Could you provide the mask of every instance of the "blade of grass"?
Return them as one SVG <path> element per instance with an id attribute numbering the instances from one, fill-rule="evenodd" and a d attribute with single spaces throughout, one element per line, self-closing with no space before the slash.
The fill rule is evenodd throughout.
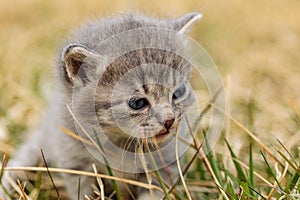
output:
<path id="1" fill-rule="evenodd" d="M 84 128 L 81 124 L 77 118 L 74 114 L 69 105 L 66 105 L 67 108 L 72 117 L 76 123 L 83 132 L 85 134 L 92 144 L 94 144 L 94 145 L 100 153 L 101 154 L 105 157 L 105 155 L 103 151 L 101 149 L 95 142 Z"/>
<path id="2" fill-rule="evenodd" d="M 115 189 L 108 197 L 109 200 L 113 198 L 113 197 L 116 193 Z"/>
<path id="3" fill-rule="evenodd" d="M 232 158 L 235 158 L 233 159 L 232 159 L 238 174 L 238 180 L 242 182 L 247 182 L 247 179 L 242 169 L 241 165 L 237 162 L 235 161 L 238 160 L 237 157 L 233 151 L 227 140 L 225 138 L 225 142 L 230 152 Z"/>
<path id="4" fill-rule="evenodd" d="M 205 143 L 208 150 L 207 155 L 207 156 L 210 163 L 213 171 L 221 187 L 225 186 L 224 185 L 223 181 L 222 180 L 220 169 L 219 169 L 217 161 L 213 153 L 214 152 L 210 150 L 211 148 L 207 138 L 205 134 L 204 133 Z"/>
<path id="5" fill-rule="evenodd" d="M 234 189 L 231 183 L 231 181 L 228 181 L 227 187 L 223 187 L 226 188 L 226 192 L 228 195 L 229 196 L 233 199 L 236 199 L 237 197 L 235 193 Z"/>
<path id="6" fill-rule="evenodd" d="M 298 183 L 298 188 L 300 184 L 300 166 L 298 169 L 289 180 L 284 190 L 287 194 L 291 194 L 290 193 L 297 185 L 297 181 Z"/>
<path id="7" fill-rule="evenodd" d="M 237 172 L 238 179 L 240 187 L 240 189 L 241 187 L 247 196 L 250 193 L 249 184 L 245 174 L 240 164 L 235 160 L 238 160 L 237 157 L 233 151 L 227 140 L 225 138 L 225 142 L 230 152 L 235 168 Z"/>
<path id="8" fill-rule="evenodd" d="M 233 184 L 238 185 L 239 185 L 239 181 L 235 175 L 234 175 L 228 170 L 223 167 L 221 168 L 220 168 L 223 172 L 225 176 L 225 179 L 228 183 L 229 179 Z"/>
<path id="9" fill-rule="evenodd" d="M 126 183 L 137 186 L 147 189 L 157 190 L 163 192 L 163 191 L 160 187 L 153 185 L 149 185 L 145 183 L 140 182 L 133 180 L 122 178 L 117 177 L 103 174 L 97 174 L 90 172 L 75 170 L 59 168 L 55 168 L 37 167 L 5 167 L 4 170 L 13 171 L 35 171 L 48 172 L 46 171 L 57 173 L 65 173 L 79 175 L 94 177 L 99 177 L 101 178 L 110 180 L 110 179 L 121 182 Z"/>
<path id="10" fill-rule="evenodd" d="M 109 175 L 112 176 L 113 176 L 113 173 L 109 164 L 108 160 L 106 159 L 105 152 L 99 139 L 97 135 L 95 130 L 92 131 L 94 131 L 94 135 L 99 148 L 100 148 L 104 155 L 103 156 L 103 157 L 106 167 L 107 170 Z M 116 192 L 116 196 L 118 200 L 121 200 L 122 199 L 120 191 L 118 186 L 116 182 L 114 181 L 116 180 L 111 180 L 112 186 L 113 188 Z"/>
<path id="11" fill-rule="evenodd" d="M 250 191 L 252 191 L 251 188 L 247 182 L 241 182 L 240 187 L 243 191 L 244 195 L 241 195 L 241 198 L 245 199 L 246 198 L 253 199 L 257 199 L 252 195 L 251 195 Z"/>
<path id="12" fill-rule="evenodd" d="M 253 197 L 254 195 L 254 191 L 250 188 L 254 188 L 254 172 L 253 174 L 254 170 L 253 161 L 252 143 L 251 142 L 249 149 L 249 183 L 250 193 Z"/>
<path id="13" fill-rule="evenodd" d="M 269 193 L 268 198 L 266 199 L 271 200 L 273 197 L 274 199 L 273 195 L 275 191 L 276 188 L 277 190 L 276 185 L 276 181 L 273 185 L 273 186 L 270 192 Z M 283 179 L 288 170 L 289 166 L 289 165 L 286 161 L 286 165 L 284 171 L 280 176 L 278 182 L 279 180 L 280 184 Z M 279 170 L 277 166 L 279 165 L 275 165 L 276 169 L 276 171 L 280 171 Z"/>
<path id="14" fill-rule="evenodd" d="M 37 172 L 36 174 L 36 178 L 35 181 L 34 186 L 37 192 L 37 197 L 39 197 L 41 193 L 42 187 L 41 189 L 42 185 L 42 174 L 41 172 Z"/>
<path id="15" fill-rule="evenodd" d="M 297 162 L 291 154 L 283 144 L 277 137 L 276 139 L 277 141 L 280 145 L 285 151 L 289 156 L 292 161 L 294 162 L 294 166 L 297 166 L 298 165 Z M 293 166 L 292 164 L 291 166 Z"/>
<path id="16" fill-rule="evenodd" d="M 139 158 L 146 175 L 146 179 L 147 179 L 149 185 L 152 184 L 152 176 L 148 169 L 147 164 L 145 157 L 145 155 L 143 151 L 143 146 L 140 139 L 139 141 L 138 139 L 138 152 L 137 150 L 138 156 Z M 149 190 L 150 195 L 154 194 L 152 190 Z"/>
<path id="17" fill-rule="evenodd" d="M 26 194 L 24 190 L 25 186 L 25 183 L 23 187 L 20 181 L 21 180 L 17 180 L 18 185 L 20 190 L 22 194 L 22 198 L 25 200 L 27 200 L 28 199 Z"/>
<path id="18" fill-rule="evenodd" d="M 105 197 L 104 192 L 104 185 L 100 177 L 95 178 L 97 179 L 97 182 L 100 189 L 100 192 L 101 200 L 104 200 Z M 95 174 L 98 174 L 95 164 L 93 162 L 92 167 L 93 169 Z"/>
<path id="19" fill-rule="evenodd" d="M 226 112 L 217 106 L 213 104 L 212 106 L 213 106 L 217 109 L 222 112 L 230 119 L 240 128 L 246 133 L 255 141 L 272 157 L 275 161 L 281 164 L 281 166 L 284 166 L 276 157 L 269 148 L 265 145 L 264 145 L 263 141 L 262 143 L 258 137 L 257 137 L 248 129 L 237 120 Z"/>
<path id="20" fill-rule="evenodd" d="M 52 185 L 55 190 L 57 194 L 57 198 L 60 200 L 61 198 L 61 196 L 55 184 L 51 174 L 49 170 L 48 169 L 48 165 L 44 156 L 44 154 L 41 148 L 40 152 L 41 150 L 41 154 L 43 161 L 43 162 L 47 170 L 47 173 L 51 181 Z"/>
<path id="21" fill-rule="evenodd" d="M 86 194 L 85 195 L 84 199 L 87 200 L 91 200 L 89 196 Z"/>
<path id="22" fill-rule="evenodd" d="M 80 196 L 81 182 L 81 177 L 79 177 L 78 180 L 77 194 L 77 199 L 80 200 Z"/>
<path id="23" fill-rule="evenodd" d="M 168 166 L 165 161 L 164 157 L 161 152 L 160 149 L 160 148 L 156 139 L 155 137 L 153 140 L 152 138 L 152 141 L 154 145 L 157 150 L 157 152 L 159 156 L 160 160 L 163 164 L 163 165 L 167 167 L 164 168 L 164 171 L 168 178 L 171 184 L 173 184 L 173 182 L 174 182 L 172 178 L 171 173 L 169 170 Z M 175 136 L 176 138 L 176 134 L 175 132 Z"/>
<path id="24" fill-rule="evenodd" d="M 68 129 L 64 127 L 59 128 L 65 133 L 75 139 L 91 146 L 95 146 L 94 144 L 87 140 L 74 133 Z"/>
<path id="25" fill-rule="evenodd" d="M 262 198 L 262 199 L 267 200 L 262 194 L 259 194 L 261 193 L 257 191 L 253 188 L 249 187 L 249 189 L 255 193 Z M 257 199 L 257 197 L 253 197 L 253 199 Z"/>
<path id="26" fill-rule="evenodd" d="M 240 199 L 244 196 L 242 196 L 244 192 L 243 188 L 240 187 L 240 191 L 241 190 L 239 194 L 238 200 L 242 200 Z"/>
<path id="27" fill-rule="evenodd" d="M 196 152 L 198 153 L 200 159 L 202 160 L 209 172 L 213 178 L 217 186 L 220 190 L 220 191 L 224 198 L 229 200 L 226 193 L 222 188 L 219 183 L 217 178 L 207 158 L 204 153 L 203 153 L 201 149 L 200 150 Z M 186 119 L 189 129 L 189 131 L 193 139 L 195 147 L 203 146 L 198 144 L 200 144 L 198 140 L 195 136 L 195 135 L 192 130 L 189 122 L 187 118 L 187 117 L 184 118 Z"/>
<path id="28" fill-rule="evenodd" d="M 209 151 L 208 154 L 211 159 L 212 160 L 208 160 L 213 162 L 212 166 L 212 170 L 215 172 L 214 170 L 216 170 L 217 174 L 216 173 L 216 177 L 220 185 L 222 186 L 222 184 L 220 182 L 221 178 L 220 174 L 218 170 L 217 164 L 214 162 L 215 160 L 213 155 L 211 151 Z M 196 147 L 200 146 L 199 145 L 199 144 L 198 140 L 193 132 L 192 128 L 191 127 L 188 119 L 186 115 L 185 118 L 185 119 L 187 123 L 190 135 L 192 136 L 195 148 Z M 205 143 L 208 149 L 211 149 L 208 142 L 206 136 L 205 138 L 205 134 L 204 133 Z M 211 107 L 208 107 L 203 110 L 201 114 L 205 113 L 206 112 L 208 111 L 205 109 L 209 109 Z M 208 166 L 206 165 L 205 165 L 206 167 Z"/>
<path id="29" fill-rule="evenodd" d="M 290 165 L 294 170 L 297 170 L 297 167 L 293 164 L 295 163 L 292 163 L 290 159 L 285 156 L 281 151 L 282 150 L 280 150 L 276 147 L 274 147 L 275 151 Z"/>
<path id="30" fill-rule="evenodd" d="M 0 180 L 1 182 L 2 178 L 4 172 L 4 168 L 7 164 L 7 158 L 5 153 L 2 158 L 2 161 L 0 173 Z"/>
<path id="31" fill-rule="evenodd" d="M 257 172 L 255 171 L 254 170 L 254 175 L 264 182 L 265 183 L 270 187 L 273 187 L 273 185 L 261 175 Z M 249 166 L 244 163 L 241 161 L 237 159 L 233 159 L 246 169 L 249 170 Z"/>
<path id="32" fill-rule="evenodd" d="M 47 182 L 47 184 L 46 188 L 47 188 L 45 193 L 41 199 L 42 200 L 50 200 L 51 198 L 51 190 L 52 186 L 50 182 Z"/>
<path id="33" fill-rule="evenodd" d="M 179 173 L 181 180 L 185 190 L 185 193 L 188 199 L 191 200 L 192 200 L 190 193 L 188 189 L 182 173 L 182 172 L 179 160 L 178 151 L 178 128 L 176 128 L 176 136 L 175 140 L 176 140 L 175 144 L 175 148 L 176 160 Z"/>
<path id="34" fill-rule="evenodd" d="M 219 191 L 223 191 L 226 195 L 227 198 L 231 200 L 231 199 L 235 199 L 233 198 L 235 197 L 231 195 L 225 191 L 225 188 L 222 188 L 217 185 L 215 184 L 217 183 L 214 183 L 218 189 Z M 219 199 L 222 199 L 222 196 L 220 196 Z M 237 198 L 238 197 L 235 198 L 236 200 Z"/>
<path id="35" fill-rule="evenodd" d="M 22 192 L 21 192 L 19 187 L 16 183 L 15 180 L 12 179 L 12 176 L 11 178 L 8 174 L 5 176 L 6 180 L 15 191 L 21 196 L 22 196 Z M 7 189 L 1 184 L 1 186 L 3 189 L 5 193 L 6 197 L 7 198 L 12 199 L 12 197 Z M 7 167 L 3 167 L 5 171 L 6 169 L 7 171 Z"/>
<path id="36" fill-rule="evenodd" d="M 213 102 L 215 102 L 215 101 L 220 93 L 223 91 L 223 87 L 221 87 L 214 93 L 216 94 L 213 94 L 212 98 L 208 101 L 207 105 L 202 110 L 200 114 L 196 120 L 193 128 L 195 129 L 199 124 L 204 115 L 211 109 Z M 196 146 L 195 148 L 197 148 Z"/>
<path id="37" fill-rule="evenodd" d="M 159 184 L 160 184 L 163 191 L 165 195 L 168 200 L 171 200 L 171 197 L 166 186 L 160 173 L 156 164 L 156 162 L 151 152 L 147 142 L 144 142 L 144 145 L 146 149 L 150 156 L 150 159 L 151 163 L 156 170 L 154 170 L 154 172 L 156 175 L 158 179 Z"/>
<path id="38" fill-rule="evenodd" d="M 7 161 L 6 153 L 5 155 L 4 153 L 2 160 L 2 162 L 0 164 L 1 164 L 0 177 L 0 186 L 8 199 L 12 199 L 12 198 L 7 190 L 2 183 L 2 180 L 4 172 L 4 168 L 6 167 L 8 159 Z"/>
<path id="39" fill-rule="evenodd" d="M 202 147 L 202 143 L 201 146 L 200 144 L 197 150 L 194 154 L 192 158 L 188 163 L 182 172 L 183 176 L 184 175 L 187 173 L 195 159 L 196 159 L 198 155 L 198 150 L 199 152 Z M 169 194 L 173 191 L 177 184 L 178 185 L 180 181 L 180 179 L 177 179 L 177 180 L 171 187 L 168 192 Z M 167 197 L 165 196 L 163 199 L 164 199 Z"/>
<path id="40" fill-rule="evenodd" d="M 265 156 L 261 150 L 260 152 L 263 158 L 265 163 L 266 163 L 267 167 L 269 170 L 271 174 L 275 180 L 277 184 L 281 191 L 284 191 L 281 185 L 277 179 L 277 178 L 274 173 L 269 164 Z"/>
<path id="41" fill-rule="evenodd" d="M 274 147 L 275 151 L 288 163 L 289 163 L 290 166 L 295 170 L 297 170 L 297 161 L 295 166 L 294 163 L 291 162 L 292 156 L 291 159 L 290 159 L 285 155 L 281 152 L 281 150 L 276 147 Z M 292 155 L 288 154 L 289 155 L 291 156 Z"/>

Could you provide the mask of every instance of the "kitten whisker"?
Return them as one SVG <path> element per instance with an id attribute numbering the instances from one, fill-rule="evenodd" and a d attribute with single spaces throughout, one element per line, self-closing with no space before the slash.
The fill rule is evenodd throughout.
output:
<path id="1" fill-rule="evenodd" d="M 131 145 L 134 141 L 136 138 L 135 136 L 129 136 L 126 141 L 125 145 L 124 146 L 124 150 L 122 152 L 121 165 L 122 163 L 122 171 L 124 166 L 125 165 L 123 165 L 126 154 L 128 151 Z"/>
<path id="2" fill-rule="evenodd" d="M 136 166 L 136 171 L 138 167 L 137 164 L 138 164 L 137 161 L 138 151 L 139 143 L 139 139 L 138 137 L 136 144 L 135 142 L 135 146 L 134 151 L 135 152 L 134 156 L 135 154 L 134 159 L 134 166 Z"/>

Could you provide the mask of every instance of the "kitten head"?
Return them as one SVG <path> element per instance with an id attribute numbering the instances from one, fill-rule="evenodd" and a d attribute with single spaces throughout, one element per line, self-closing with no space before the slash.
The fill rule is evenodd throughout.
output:
<path id="1" fill-rule="evenodd" d="M 73 109 L 83 123 L 87 126 L 93 126 L 97 123 L 110 140 L 119 146 L 126 146 L 127 138 L 143 138 L 147 141 L 161 143 L 170 138 L 170 133 L 175 131 L 186 111 L 195 100 L 189 81 L 191 69 L 190 65 L 184 57 L 185 53 L 185 43 L 180 35 L 188 33 L 195 22 L 201 18 L 201 14 L 193 13 L 175 20 L 159 20 L 132 14 L 87 25 L 74 34 L 72 44 L 67 46 L 62 53 L 62 58 L 59 65 L 60 80 L 67 90 L 69 97 L 73 96 Z"/>
<path id="2" fill-rule="evenodd" d="M 99 122 L 111 123 L 110 127 L 118 126 L 126 135 L 119 135 L 119 138 L 124 137 L 144 138 L 151 142 L 159 142 L 163 141 L 170 136 L 170 132 L 176 129 L 186 109 L 194 102 L 194 98 L 191 86 L 189 84 L 190 66 L 186 60 L 178 55 L 164 50 L 152 49 L 141 49 L 124 54 L 113 62 L 103 74 L 98 84 L 96 95 L 96 109 L 98 112 Z M 110 115 L 103 114 L 103 104 L 107 104 L 108 101 L 110 103 L 109 107 Z M 119 74 L 112 70 L 121 65 L 127 69 L 123 72 Z M 101 94 L 103 90 L 110 91 L 109 95 L 105 97 Z M 112 118 L 106 120 L 108 115 Z M 136 59 L 129 59 L 134 56 Z"/>

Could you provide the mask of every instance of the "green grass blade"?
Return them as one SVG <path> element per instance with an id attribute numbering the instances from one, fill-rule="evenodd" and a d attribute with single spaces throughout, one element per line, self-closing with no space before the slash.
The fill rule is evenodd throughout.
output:
<path id="1" fill-rule="evenodd" d="M 249 189 L 255 193 L 259 196 L 260 196 L 261 199 L 267 200 L 265 197 L 253 188 L 249 187 Z M 250 199 L 257 199 L 259 198 L 252 196 L 254 197 Z"/>
<path id="2" fill-rule="evenodd" d="M 41 199 L 46 200 L 50 200 L 51 199 L 51 195 L 52 187 L 50 180 L 47 184 L 47 187 L 44 197 Z"/>
<path id="3" fill-rule="evenodd" d="M 198 155 L 198 153 L 202 147 L 202 143 L 201 146 L 200 144 L 197 150 L 194 154 L 190 161 L 187 164 L 182 172 L 183 175 L 185 175 L 188 171 L 190 168 L 192 164 L 195 160 Z M 171 186 L 168 192 L 169 194 L 173 191 L 177 184 L 178 185 L 180 183 L 180 179 L 177 179 L 175 183 Z M 166 195 L 163 199 L 163 200 L 166 199 Z"/>
<path id="4" fill-rule="evenodd" d="M 159 183 L 162 188 L 165 195 L 166 199 L 171 200 L 171 197 L 166 186 L 160 173 L 157 166 L 154 158 L 148 146 L 146 144 L 147 151 L 149 152 L 151 163 L 151 164 L 155 167 L 153 168 L 158 170 L 154 170 L 154 172 L 158 178 Z"/>
<path id="5" fill-rule="evenodd" d="M 294 166 L 297 166 L 298 165 L 296 161 L 289 151 L 288 150 L 278 138 L 276 139 L 277 141 L 280 145 L 290 157 L 294 164 Z"/>
<path id="6" fill-rule="evenodd" d="M 278 154 L 280 154 L 281 157 L 287 162 L 288 162 L 289 165 L 295 170 L 297 170 L 297 167 L 293 164 L 295 163 L 292 163 L 290 159 L 285 156 L 279 149 L 275 147 L 274 149 L 275 149 Z M 290 153 L 289 155 L 291 156 Z"/>
<path id="7" fill-rule="evenodd" d="M 224 185 L 221 174 L 220 170 L 218 166 L 218 163 L 214 155 L 212 150 L 211 149 L 210 145 L 205 134 L 204 133 L 205 141 L 207 149 L 208 152 L 207 157 L 211 165 L 213 171 L 221 187 L 225 186 Z"/>
<path id="8" fill-rule="evenodd" d="M 228 181 L 226 180 L 230 180 L 234 183 L 232 184 L 239 185 L 239 181 L 235 175 L 234 175 L 226 169 L 224 167 L 220 169 L 224 172 L 225 176 L 225 180 Z"/>
<path id="9" fill-rule="evenodd" d="M 254 191 L 250 188 L 254 188 L 254 174 L 253 159 L 252 148 L 252 144 L 251 142 L 249 149 L 249 183 L 250 193 L 253 197 L 254 195 Z"/>
<path id="10" fill-rule="evenodd" d="M 38 172 L 36 173 L 36 177 L 35 181 L 34 186 L 38 193 L 37 197 L 38 196 L 37 200 L 38 199 L 40 199 L 40 196 L 42 188 L 41 189 L 42 183 L 42 172 Z"/>
<path id="11" fill-rule="evenodd" d="M 240 164 L 239 164 L 237 156 L 235 154 L 232 149 L 227 140 L 225 140 L 227 146 L 229 150 L 234 164 L 237 172 L 238 180 L 241 189 L 242 187 L 243 191 L 241 194 L 242 196 L 240 197 L 244 198 L 246 194 L 246 197 L 251 196 L 250 194 L 250 190 L 248 181 L 244 172 Z"/>
<path id="12" fill-rule="evenodd" d="M 290 194 L 291 191 L 297 186 L 297 182 L 300 181 L 300 166 L 298 170 L 298 171 L 295 172 L 293 176 L 292 176 L 288 182 L 288 183 L 284 190 L 286 193 Z M 300 183 L 298 183 L 298 188 L 300 184 Z"/>
<path id="13" fill-rule="evenodd" d="M 229 196 L 233 199 L 237 199 L 236 192 L 235 194 L 234 188 L 231 183 L 231 181 L 228 181 L 227 187 L 226 188 L 226 192 L 228 195 Z"/>
<path id="14" fill-rule="evenodd" d="M 4 174 L 4 167 L 6 167 L 7 163 L 7 159 L 5 154 L 4 153 L 2 160 L 0 172 L 0 182 L 1 182 L 3 174 Z"/>
<path id="15" fill-rule="evenodd" d="M 281 185 L 277 179 L 275 175 L 268 162 L 265 156 L 261 150 L 260 152 L 269 170 L 271 174 L 275 180 L 277 184 L 281 191 L 283 191 L 283 189 Z"/>
<path id="16" fill-rule="evenodd" d="M 120 192 L 119 188 L 115 180 L 111 180 L 112 186 L 113 188 L 116 192 L 116 196 L 118 200 L 122 200 L 123 199 Z M 104 155 L 103 157 L 106 167 L 107 171 L 110 176 L 113 176 L 113 173 L 110 166 L 108 161 Z M 105 154 L 105 152 L 101 144 L 101 142 L 100 142 L 95 130 L 94 131 L 94 135 L 96 139 L 96 141 L 98 145 L 104 154 Z"/>
<path id="17" fill-rule="evenodd" d="M 251 190 L 253 194 L 253 192 L 254 192 L 252 188 L 251 188 L 247 182 L 241 182 L 240 187 L 242 188 L 243 194 L 241 195 L 242 199 L 258 199 L 253 195 L 251 194 Z"/>
<path id="18" fill-rule="evenodd" d="M 237 156 L 235 154 L 232 149 L 227 140 L 225 140 L 225 142 L 230 152 L 231 156 L 233 159 L 234 164 L 238 174 L 238 180 L 241 182 L 247 182 L 247 180 L 246 176 L 243 171 L 241 165 L 235 160 L 238 160 Z"/>

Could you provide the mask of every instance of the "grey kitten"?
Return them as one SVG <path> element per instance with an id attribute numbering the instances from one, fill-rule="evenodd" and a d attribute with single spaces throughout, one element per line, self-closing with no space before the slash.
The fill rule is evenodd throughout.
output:
<path id="1" fill-rule="evenodd" d="M 202 16 L 197 13 L 192 13 L 177 19 L 160 20 L 137 14 L 128 14 L 113 18 L 108 18 L 87 24 L 73 32 L 59 56 L 56 69 L 56 81 L 57 89 L 41 125 L 27 142 L 21 146 L 13 159 L 9 161 L 8 166 L 37 166 L 40 162 L 40 148 L 44 152 L 47 162 L 59 168 L 73 169 L 93 172 L 92 163 L 96 165 L 99 173 L 107 174 L 107 169 L 104 161 L 109 162 L 115 176 L 147 182 L 146 171 L 156 170 L 149 162 L 149 155 L 145 154 L 144 158 L 147 162 L 146 168 L 139 161 L 138 150 L 155 154 L 161 147 L 163 155 L 163 161 L 157 159 L 161 174 L 165 177 L 166 183 L 171 185 L 177 177 L 177 168 L 174 162 L 175 157 L 173 135 L 181 122 L 184 114 L 195 100 L 192 90 L 188 82 L 192 68 L 184 57 L 185 53 L 185 43 L 179 35 L 188 34 L 192 27 Z M 147 190 L 117 182 L 124 199 L 133 199 L 132 194 L 138 199 L 151 199 L 160 198 L 164 195 L 159 192 L 152 193 Z M 68 174 L 62 174 L 70 199 L 77 199 L 77 187 L 79 176 Z M 96 181 L 94 177 L 81 176 L 80 199 L 84 199 L 85 194 L 95 197 L 91 187 Z M 65 127 L 87 140 L 91 139 L 101 146 L 101 153 L 98 148 L 87 145 L 69 136 L 61 131 L 60 127 Z M 15 180 L 20 174 L 6 171 L 3 180 L 5 187 L 10 188 L 5 178 L 8 174 Z M 105 192 L 108 196 L 112 191 L 111 180 L 104 180 L 105 186 Z M 168 173 L 164 169 L 166 162 L 169 166 Z M 160 184 L 153 177 L 152 184 Z M 65 105 L 70 105 L 71 111 Z M 74 115 L 79 122 L 74 119 Z"/>

